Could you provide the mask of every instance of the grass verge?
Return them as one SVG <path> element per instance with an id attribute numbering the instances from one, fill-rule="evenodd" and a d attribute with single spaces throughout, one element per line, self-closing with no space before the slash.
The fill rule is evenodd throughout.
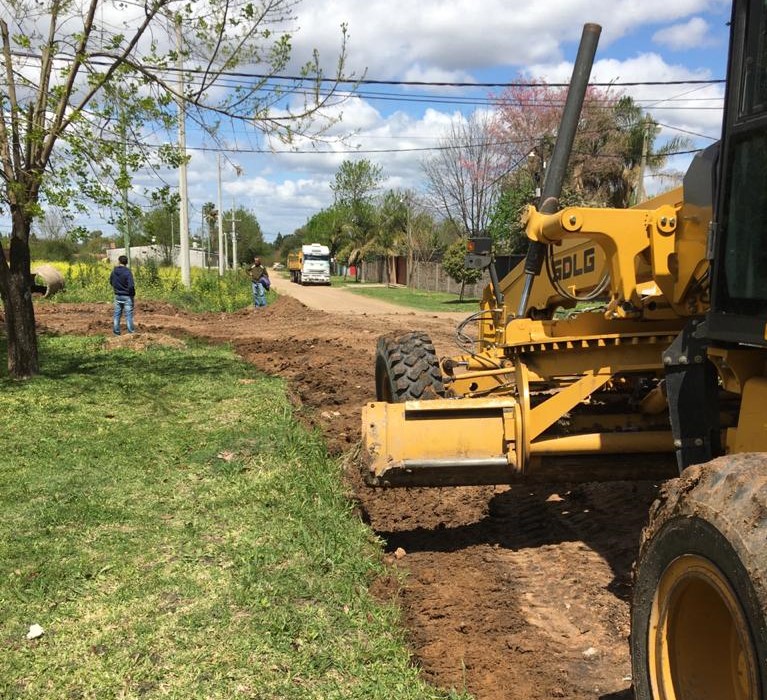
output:
<path id="1" fill-rule="evenodd" d="M 458 296 L 454 294 L 421 290 L 404 287 L 370 286 L 351 283 L 345 285 L 345 288 L 355 293 L 383 301 L 424 311 L 470 313 L 479 309 L 479 299 L 465 299 L 461 302 Z"/>
<path id="2" fill-rule="evenodd" d="M 22 384 L 0 379 L 0 414 L 7 439 L 0 463 L 0 698 L 264 698 L 457 698 L 424 685 L 409 660 L 396 608 L 376 602 L 367 589 L 383 570 L 379 543 L 356 517 L 344 495 L 339 464 L 328 457 L 319 437 L 296 425 L 281 380 L 263 376 L 222 348 L 191 345 L 184 349 L 106 350 L 101 338 L 41 338 L 42 375 Z M 37 640 L 25 638 L 32 623 L 46 630 Z"/>

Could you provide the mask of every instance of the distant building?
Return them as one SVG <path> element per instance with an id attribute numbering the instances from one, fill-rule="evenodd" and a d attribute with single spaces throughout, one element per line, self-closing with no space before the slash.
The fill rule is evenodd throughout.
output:
<path id="1" fill-rule="evenodd" d="M 130 253 L 131 263 L 142 263 L 152 259 L 160 265 L 166 263 L 168 251 L 167 247 L 159 245 L 147 245 L 143 246 L 130 246 Z M 190 267 L 203 268 L 217 266 L 217 255 L 212 255 L 209 262 L 207 252 L 201 249 L 190 248 L 189 252 L 190 258 Z M 125 254 L 125 247 L 121 248 L 110 248 L 105 252 L 110 263 L 114 265 L 118 264 L 118 257 Z M 170 263 L 175 266 L 179 266 L 180 246 L 176 244 L 171 251 L 171 258 Z"/>

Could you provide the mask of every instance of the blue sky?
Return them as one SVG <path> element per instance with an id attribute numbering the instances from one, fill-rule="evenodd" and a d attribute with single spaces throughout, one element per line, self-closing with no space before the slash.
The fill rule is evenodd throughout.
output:
<path id="1" fill-rule="evenodd" d="M 599 82 L 637 82 L 723 79 L 725 73 L 730 3 L 719 0 L 614 0 L 610 3 L 585 0 L 425 0 L 415 3 L 410 0 L 303 0 L 297 9 L 299 27 L 293 42 L 296 67 L 317 47 L 331 72 L 339 43 L 341 22 L 349 26 L 349 70 L 370 79 L 438 82 L 510 82 L 521 77 L 567 82 L 584 22 L 595 22 L 603 27 L 591 80 Z M 255 212 L 269 241 L 279 232 L 289 234 L 332 201 L 331 181 L 343 159 L 366 158 L 382 166 L 386 187 L 421 189 L 420 162 L 429 151 L 407 150 L 434 147 L 453 120 L 482 105 L 489 89 L 364 86 L 362 96 L 349 98 L 340 108 L 342 119 L 330 132 L 331 137 L 347 136 L 346 141 L 315 146 L 322 153 L 260 154 L 249 152 L 265 145 L 256 133 L 241 130 L 226 135 L 230 150 L 222 172 L 224 209 L 240 205 Z M 683 133 L 691 137 L 696 147 L 706 146 L 719 136 L 724 85 L 676 85 L 624 87 L 664 126 L 660 139 Z M 216 200 L 216 152 L 192 149 L 189 169 L 190 231 L 198 230 L 202 203 Z M 691 157 L 672 158 L 668 168 L 683 172 Z M 192 127 L 188 134 L 189 146 L 204 146 Z M 663 179 L 647 178 L 649 192 L 662 186 Z M 146 178 L 137 178 L 136 200 L 141 187 L 153 184 Z M 462 104 L 451 104 L 447 98 L 464 100 Z M 371 91 L 388 97 L 376 100 Z M 300 150 L 310 149 L 309 143 L 299 145 Z"/>

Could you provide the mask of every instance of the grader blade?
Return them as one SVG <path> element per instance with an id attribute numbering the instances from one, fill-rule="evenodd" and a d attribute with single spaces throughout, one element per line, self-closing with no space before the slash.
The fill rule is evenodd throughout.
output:
<path id="1" fill-rule="evenodd" d="M 671 433 L 667 430 L 608 431 L 571 434 L 539 433 L 541 418 L 536 412 L 542 409 L 526 410 L 513 398 L 489 398 L 441 399 L 395 403 L 372 402 L 363 407 L 361 468 L 367 485 L 393 487 L 511 484 L 516 482 L 543 483 L 669 478 L 676 474 Z"/>
<path id="2" fill-rule="evenodd" d="M 362 468 L 367 484 L 377 486 L 437 486 L 509 483 L 516 460 L 514 451 L 516 402 L 510 398 L 497 399 L 468 399 L 459 401 L 442 399 L 396 403 L 370 402 L 362 410 L 363 439 Z"/>

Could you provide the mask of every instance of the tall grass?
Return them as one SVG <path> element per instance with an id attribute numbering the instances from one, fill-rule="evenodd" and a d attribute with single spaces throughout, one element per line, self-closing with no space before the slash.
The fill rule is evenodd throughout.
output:
<path id="1" fill-rule="evenodd" d="M 182 285 L 180 270 L 175 267 L 159 266 L 152 260 L 131 266 L 136 284 L 137 300 L 148 299 L 167 302 L 191 311 L 233 311 L 247 307 L 253 303 L 250 280 L 242 270 L 227 271 L 222 277 L 216 271 L 197 268 L 191 269 L 191 286 L 188 290 Z M 111 301 L 113 293 L 108 281 L 112 266 L 105 262 L 92 262 L 71 263 L 48 262 L 61 272 L 65 280 L 65 290 L 51 299 L 50 303 L 65 302 L 88 302 Z M 45 261 L 34 261 L 39 264 Z"/>
<path id="2" fill-rule="evenodd" d="M 306 699 L 398 700 L 455 697 L 424 685 L 410 662 L 396 608 L 377 602 L 367 590 L 372 580 L 384 572 L 379 543 L 355 515 L 343 491 L 340 465 L 328 457 L 320 439 L 296 424 L 281 380 L 265 377 L 223 348 L 202 347 L 105 350 L 100 338 L 42 337 L 43 374 L 25 383 L 0 380 L 0 417 L 7 440 L 0 461 L 0 698 L 46 700 L 136 698 L 289 700 Z M 45 629 L 38 640 L 25 637 L 32 623 Z"/>

